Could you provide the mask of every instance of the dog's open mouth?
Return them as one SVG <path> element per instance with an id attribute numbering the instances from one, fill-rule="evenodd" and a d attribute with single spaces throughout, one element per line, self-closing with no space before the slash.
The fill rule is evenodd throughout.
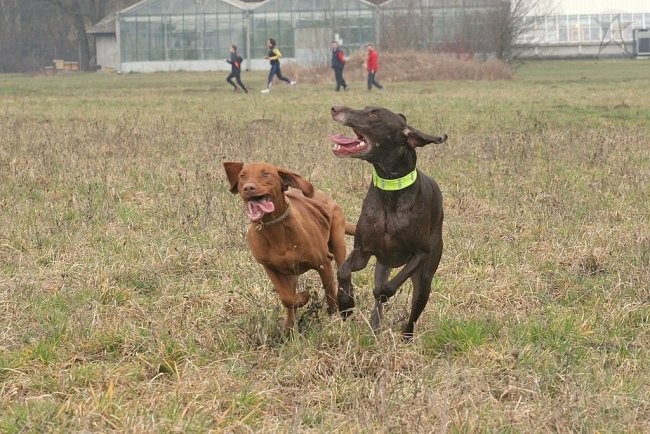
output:
<path id="1" fill-rule="evenodd" d="M 262 196 L 260 197 L 255 197 L 248 200 L 245 202 L 246 213 L 251 222 L 258 222 L 267 214 L 273 212 L 275 208 L 274 204 L 269 196 Z"/>
<path id="2" fill-rule="evenodd" d="M 338 157 L 343 157 L 352 156 L 367 150 L 369 146 L 364 137 L 355 130 L 356 138 L 348 137 L 338 133 L 334 135 L 330 136 L 330 138 L 334 143 L 332 150 L 333 154 Z"/>

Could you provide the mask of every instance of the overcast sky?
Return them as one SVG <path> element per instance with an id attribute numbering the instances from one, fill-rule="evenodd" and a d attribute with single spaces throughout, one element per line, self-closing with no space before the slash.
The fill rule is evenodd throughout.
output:
<path id="1" fill-rule="evenodd" d="M 557 8 L 556 10 L 558 14 L 582 14 L 593 13 L 616 12 L 625 12 L 629 13 L 640 12 L 645 12 L 650 13 L 650 0 L 556 0 Z"/>

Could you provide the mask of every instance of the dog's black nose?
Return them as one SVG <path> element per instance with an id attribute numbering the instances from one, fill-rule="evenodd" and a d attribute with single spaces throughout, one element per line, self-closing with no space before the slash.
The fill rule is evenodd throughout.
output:
<path id="1" fill-rule="evenodd" d="M 447 134 L 443 134 L 439 136 L 435 136 L 434 141 L 434 143 L 439 144 L 444 143 L 448 138 Z"/>

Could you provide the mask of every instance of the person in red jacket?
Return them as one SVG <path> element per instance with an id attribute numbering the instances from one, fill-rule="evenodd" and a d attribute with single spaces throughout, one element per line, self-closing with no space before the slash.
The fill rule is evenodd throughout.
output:
<path id="1" fill-rule="evenodd" d="M 378 68 L 378 55 L 374 48 L 373 44 L 369 43 L 367 46 L 368 51 L 368 55 L 366 63 L 366 67 L 368 74 L 368 78 L 367 83 L 368 91 L 372 91 L 372 85 L 380 89 L 383 89 L 383 85 L 376 81 L 375 76 L 377 72 Z"/>

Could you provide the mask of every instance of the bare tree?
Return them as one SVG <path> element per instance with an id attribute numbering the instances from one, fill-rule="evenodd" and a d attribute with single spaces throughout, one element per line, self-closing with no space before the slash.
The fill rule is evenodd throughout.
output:
<path id="1" fill-rule="evenodd" d="M 532 24 L 527 23 L 525 16 L 544 15 L 548 15 L 552 13 L 556 6 L 556 1 L 552 0 L 494 0 L 494 7 L 490 8 L 487 14 L 486 21 L 488 29 L 488 33 L 491 37 L 495 54 L 498 59 L 509 60 L 514 56 L 514 46 L 516 41 L 524 34 L 529 31 Z"/>
<path id="2" fill-rule="evenodd" d="M 419 51 L 430 51 L 459 52 L 467 53 L 483 48 L 478 46 L 484 38 L 479 32 L 481 15 L 478 11 L 491 7 L 485 3 L 492 0 L 457 0 L 442 2 L 436 2 L 428 0 L 408 0 L 389 4 L 385 7 L 380 9 L 380 33 L 379 37 L 382 49 L 393 50 L 411 49 Z"/>
<path id="3" fill-rule="evenodd" d="M 404 0 L 391 3 L 380 9 L 380 42 L 383 49 L 394 50 L 411 49 L 422 51 L 450 52 L 455 54 L 494 53 L 499 58 L 507 60 L 513 55 L 512 51 L 515 41 L 528 30 L 529 24 L 524 18 L 531 15 L 543 15 L 551 13 L 553 0 L 451 0 L 438 2 L 427 0 Z"/>
<path id="4" fill-rule="evenodd" d="M 18 7 L 17 0 L 0 0 L 0 60 L 0 72 L 11 70 L 10 64 L 12 65 L 16 62 L 14 58 L 15 54 L 11 48 L 11 35 L 16 33 L 20 24 L 18 17 Z"/>
<path id="5" fill-rule="evenodd" d="M 61 47 L 67 33 L 67 27 L 61 21 L 56 11 L 51 6 L 39 4 L 34 0 L 0 0 L 0 72 L 11 72 L 32 71 L 40 69 L 47 57 L 51 61 L 59 45 L 62 52 L 67 51 Z"/>
<path id="6" fill-rule="evenodd" d="M 112 12 L 133 4 L 139 0 L 0 0 L 0 72 L 16 72 L 37 71 L 50 64 L 54 58 L 79 60 L 81 70 L 88 70 L 94 53 L 94 45 L 91 37 L 87 36 L 87 29 Z"/>
<path id="7" fill-rule="evenodd" d="M 89 1 L 77 0 L 44 0 L 59 8 L 63 14 L 69 18 L 71 26 L 74 31 L 78 48 L 80 69 L 84 71 L 89 70 L 90 66 L 90 46 L 88 42 L 84 20 L 84 6 L 88 5 Z"/>
<path id="8" fill-rule="evenodd" d="M 81 70 L 89 70 L 91 66 L 90 63 L 93 52 L 93 47 L 86 33 L 87 29 L 96 23 L 106 15 L 109 11 L 113 11 L 119 8 L 135 2 L 135 0 L 39 0 L 55 6 L 69 19 L 70 25 L 75 34 L 78 48 L 78 54 Z"/>

